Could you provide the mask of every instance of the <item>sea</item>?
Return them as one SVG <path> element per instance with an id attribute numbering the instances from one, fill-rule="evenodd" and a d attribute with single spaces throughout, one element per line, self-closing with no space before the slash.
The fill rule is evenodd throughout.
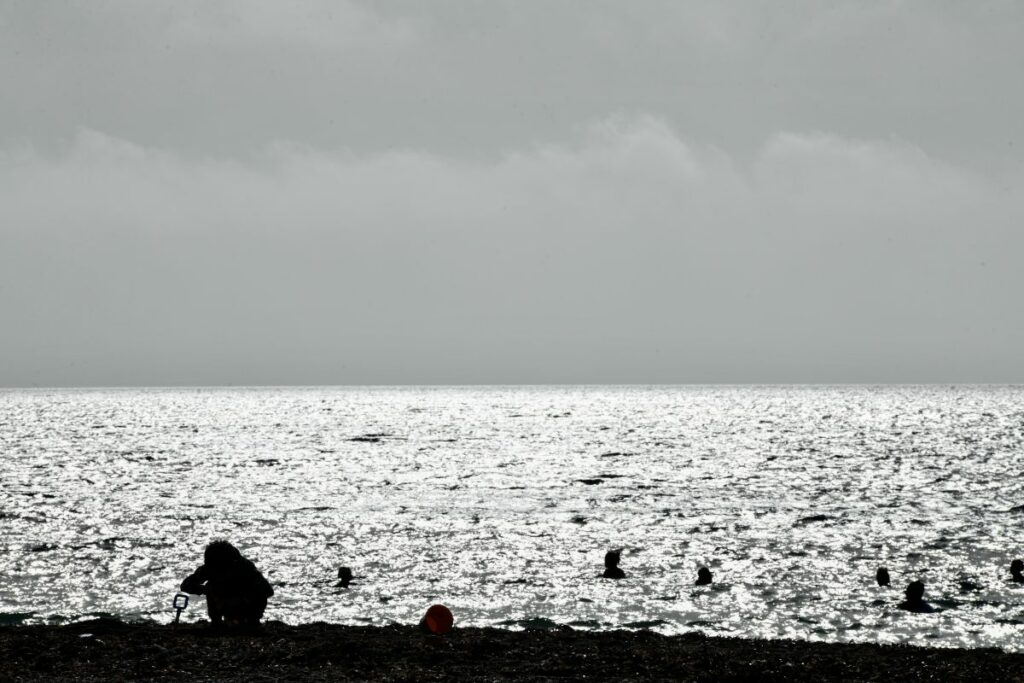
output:
<path id="1" fill-rule="evenodd" d="M 207 542 L 226 538 L 257 564 L 276 589 L 265 618 L 290 623 L 321 621 L 349 624 L 416 623 L 430 604 L 446 604 L 459 625 L 546 629 L 649 629 L 664 633 L 912 644 L 1024 651 L 1024 585 L 1010 582 L 1009 563 L 1023 554 L 1024 480 L 1024 387 L 1006 386 L 504 386 L 496 387 L 180 388 L 0 391 L 0 624 L 65 623 L 103 616 L 166 623 L 174 619 L 172 603 L 182 579 L 199 566 Z M 922 580 L 935 614 L 914 614 L 896 608 L 911 580 Z M 605 552 L 621 548 L 624 580 L 601 579 Z M 180 618 L 188 623 L 206 618 L 204 598 L 194 596 Z M 347 588 L 336 586 L 339 566 L 350 566 L 357 580 Z M 888 567 L 893 586 L 879 588 L 874 579 L 878 566 Z M 702 565 L 714 573 L 712 586 L 693 585 Z"/>

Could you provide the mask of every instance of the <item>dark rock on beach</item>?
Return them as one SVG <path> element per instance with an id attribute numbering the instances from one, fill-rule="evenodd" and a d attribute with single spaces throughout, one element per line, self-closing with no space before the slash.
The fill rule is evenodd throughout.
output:
<path id="1" fill-rule="evenodd" d="M 365 680 L 401 681 L 428 680 L 546 680 L 586 678 L 596 680 L 788 681 L 807 680 L 880 681 L 969 680 L 1024 681 L 1024 654 L 1010 654 L 995 650 L 959 650 L 864 644 L 841 644 L 708 638 L 696 633 L 668 637 L 648 631 L 575 631 L 568 627 L 515 631 L 487 628 L 456 629 L 449 637 L 428 636 L 413 626 L 361 627 L 317 623 L 297 626 L 271 622 L 252 632 L 217 632 L 205 624 L 170 625 L 124 624 L 110 618 L 62 626 L 0 626 L 0 683 L 16 681 L 342 681 Z"/>

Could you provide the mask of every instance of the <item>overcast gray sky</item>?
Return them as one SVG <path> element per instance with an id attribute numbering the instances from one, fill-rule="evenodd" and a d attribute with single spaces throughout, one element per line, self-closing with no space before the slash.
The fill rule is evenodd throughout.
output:
<path id="1" fill-rule="evenodd" d="M 1013 2 L 620 2 L 582 1 L 392 2 L 240 0 L 91 1 L 0 0 L 0 386 L 295 384 L 812 382 L 1024 382 L 1024 4 Z"/>

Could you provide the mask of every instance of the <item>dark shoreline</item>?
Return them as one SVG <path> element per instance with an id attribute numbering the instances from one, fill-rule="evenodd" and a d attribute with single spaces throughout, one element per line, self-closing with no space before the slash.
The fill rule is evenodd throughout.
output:
<path id="1" fill-rule="evenodd" d="M 62 626 L 0 626 L 0 683 L 16 681 L 126 681 L 130 680 L 219 681 L 323 681 L 374 680 L 407 681 L 449 678 L 460 680 L 548 680 L 584 678 L 607 680 L 854 680 L 877 681 L 951 680 L 1024 681 L 1024 654 L 1012 654 L 993 649 L 965 650 L 867 644 L 834 644 L 705 637 L 697 633 L 669 637 L 646 631 L 513 631 L 491 628 L 458 628 L 448 637 L 426 636 L 413 626 L 365 627 L 317 623 L 293 626 L 272 622 L 251 633 L 219 633 L 202 624 L 163 625 L 127 624 L 114 620 L 97 620 Z"/>

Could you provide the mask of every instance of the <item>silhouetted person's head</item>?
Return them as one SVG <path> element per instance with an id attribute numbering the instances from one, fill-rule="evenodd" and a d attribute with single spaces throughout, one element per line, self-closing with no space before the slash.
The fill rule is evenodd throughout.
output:
<path id="1" fill-rule="evenodd" d="M 604 559 L 605 567 L 603 577 L 611 579 L 620 579 L 625 578 L 625 573 L 618 567 L 621 551 L 607 551 Z"/>
<path id="2" fill-rule="evenodd" d="M 621 551 L 608 551 L 605 556 L 604 560 L 604 564 L 606 568 L 612 569 L 618 567 L 620 561 Z"/>
<path id="3" fill-rule="evenodd" d="M 204 563 L 210 572 L 214 574 L 220 574 L 231 571 L 234 566 L 241 560 L 241 553 L 231 544 L 224 540 L 219 540 L 211 543 L 207 546 L 204 552 Z"/>
<path id="4" fill-rule="evenodd" d="M 925 587 L 921 581 L 914 581 L 908 585 L 905 591 L 906 596 L 906 600 L 898 605 L 899 609 L 917 613 L 931 613 L 942 610 L 937 610 L 923 600 Z"/>
<path id="5" fill-rule="evenodd" d="M 1024 582 L 1024 562 L 1020 559 L 1015 559 L 1011 562 L 1010 569 L 1014 581 L 1019 582 Z"/>
<path id="6" fill-rule="evenodd" d="M 876 574 L 876 581 L 879 586 L 890 586 L 890 578 L 889 573 L 886 567 L 878 567 Z"/>
<path id="7" fill-rule="evenodd" d="M 340 580 L 339 584 L 343 587 L 347 586 L 351 583 L 353 576 L 351 569 L 348 567 L 344 566 L 339 568 L 338 573 L 338 577 Z"/>
<path id="8" fill-rule="evenodd" d="M 696 581 L 696 585 L 707 585 L 712 583 L 712 574 L 710 570 L 706 567 L 702 567 L 698 569 L 698 577 Z"/>

